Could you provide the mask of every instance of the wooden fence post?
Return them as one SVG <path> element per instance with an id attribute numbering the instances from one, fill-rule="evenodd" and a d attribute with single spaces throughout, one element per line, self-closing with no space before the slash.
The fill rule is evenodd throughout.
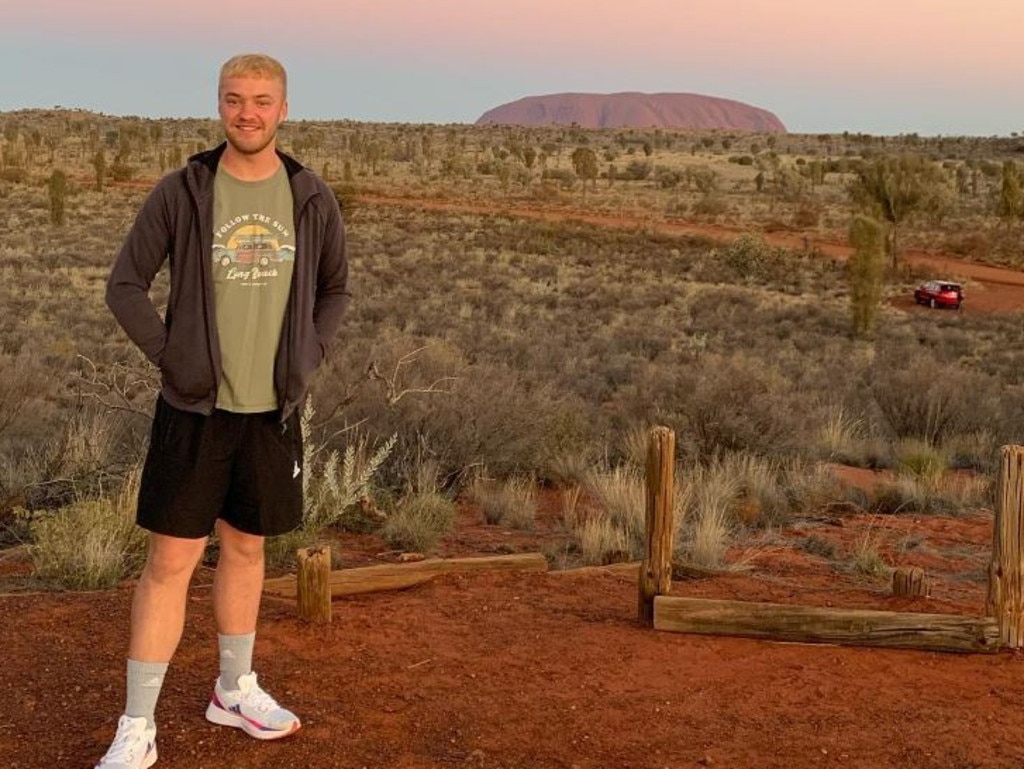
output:
<path id="1" fill-rule="evenodd" d="M 894 596 L 903 597 L 927 597 L 930 593 L 930 585 L 926 572 L 921 567 L 899 567 L 894 570 L 892 576 L 892 588 Z"/>
<path id="2" fill-rule="evenodd" d="M 1020 446 L 1002 446 L 994 524 L 992 558 L 989 569 L 989 580 L 986 606 L 988 614 L 997 620 L 1000 630 L 1000 644 L 1010 648 L 1020 648 L 1024 643 L 1024 555 L 1022 549 L 1024 518 L 1024 447 Z"/>
<path id="3" fill-rule="evenodd" d="M 319 624 L 327 624 L 331 622 L 331 600 L 330 569 L 331 565 L 330 548 L 326 546 L 299 549 L 297 553 L 298 572 L 297 577 L 297 600 L 299 617 L 306 621 Z"/>
<path id="4" fill-rule="evenodd" d="M 673 507 L 674 493 L 675 435 L 668 427 L 655 427 L 650 431 L 646 471 L 646 538 L 645 553 L 639 572 L 638 617 L 641 624 L 651 628 L 654 624 L 654 596 L 668 594 L 671 587 L 674 523 Z"/>

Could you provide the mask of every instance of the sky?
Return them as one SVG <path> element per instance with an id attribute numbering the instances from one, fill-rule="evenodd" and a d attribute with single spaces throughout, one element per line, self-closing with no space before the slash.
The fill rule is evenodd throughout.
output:
<path id="1" fill-rule="evenodd" d="M 215 117 L 218 66 L 235 53 L 259 51 L 278 57 L 288 69 L 290 118 L 414 123 L 472 123 L 486 110 L 526 96 L 565 92 L 608 93 L 625 91 L 695 93 L 738 100 L 773 112 L 792 132 L 1004 136 L 1024 131 L 1024 0 L 657 0 L 309 0 L 0 0 L 3 44 L 0 48 L 0 111 L 55 106 L 83 108 L 108 114 L 154 117 Z"/>

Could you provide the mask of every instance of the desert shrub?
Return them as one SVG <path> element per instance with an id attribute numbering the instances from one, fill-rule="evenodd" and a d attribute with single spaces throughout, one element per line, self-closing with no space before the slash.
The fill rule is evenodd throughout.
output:
<path id="1" fill-rule="evenodd" d="M 10 355 L 0 352 L 0 436 L 13 425 L 21 413 L 31 401 L 33 395 L 38 392 L 38 378 L 44 375 L 44 370 L 26 350 L 17 355 Z"/>
<path id="2" fill-rule="evenodd" d="M 619 467 L 609 470 L 593 470 L 588 477 L 584 488 L 593 505 L 582 514 L 577 510 L 581 489 L 566 489 L 564 500 L 565 523 L 573 529 L 584 563 L 596 565 L 642 558 L 646 545 L 646 490 L 644 473 L 632 467 Z M 678 482 L 675 487 L 674 509 L 677 530 L 682 525 L 688 504 L 689 486 Z"/>
<path id="3" fill-rule="evenodd" d="M 944 444 L 944 449 L 948 452 L 950 468 L 956 470 L 974 470 L 987 475 L 995 475 L 997 470 L 1000 442 L 996 436 L 989 430 L 981 430 L 967 433 L 959 433 L 949 437 Z"/>
<path id="4" fill-rule="evenodd" d="M 856 542 L 851 553 L 851 566 L 855 573 L 874 578 L 886 577 L 890 573 L 890 568 L 880 553 L 876 536 L 870 527 Z"/>
<path id="5" fill-rule="evenodd" d="M 22 167 L 16 167 L 8 166 L 0 170 L 0 180 L 6 182 L 20 184 L 28 180 L 29 176 L 27 170 Z"/>
<path id="6" fill-rule="evenodd" d="M 562 522 L 569 530 L 573 530 L 580 522 L 581 515 L 579 505 L 583 490 L 582 485 L 572 485 L 564 487 L 560 490 L 561 502 Z"/>
<path id="7" fill-rule="evenodd" d="M 773 259 L 775 249 L 767 244 L 763 237 L 748 233 L 741 236 L 720 251 L 720 256 L 722 260 L 733 272 L 737 277 L 744 278 L 763 277 L 769 260 Z"/>
<path id="8" fill-rule="evenodd" d="M 408 551 L 429 552 L 433 550 L 440 538 L 453 527 L 455 516 L 455 507 L 452 501 L 441 493 L 434 491 L 410 493 L 402 497 L 388 514 L 380 530 L 381 537 L 391 547 Z"/>
<path id="9" fill-rule="evenodd" d="M 826 560 L 833 560 L 837 555 L 840 550 L 836 547 L 836 543 L 812 535 L 796 542 L 797 547 L 809 555 L 815 555 Z"/>
<path id="10" fill-rule="evenodd" d="M 709 491 L 701 494 L 702 500 L 695 509 L 694 521 L 686 550 L 687 560 L 697 566 L 714 567 L 723 565 L 732 537 L 733 528 L 729 515 L 729 511 L 720 498 L 714 498 Z"/>
<path id="11" fill-rule="evenodd" d="M 682 179 L 682 175 L 677 171 L 663 167 L 657 167 L 655 174 L 655 180 L 659 187 L 663 189 L 672 189 L 676 187 Z"/>
<path id="12" fill-rule="evenodd" d="M 30 550 L 35 576 L 49 583 L 73 590 L 110 589 L 120 581 L 135 574 L 144 562 L 146 533 L 135 525 L 135 505 L 138 473 L 132 472 L 116 497 L 79 501 L 58 510 L 30 514 L 29 528 L 31 539 Z"/>
<path id="13" fill-rule="evenodd" d="M 817 462 L 809 462 L 798 460 L 792 460 L 784 466 L 782 473 L 782 483 L 790 512 L 799 513 L 817 511 L 832 504 L 850 502 L 851 489 L 842 484 L 833 472 L 827 467 Z"/>
<path id="14" fill-rule="evenodd" d="M 700 470 L 693 481 L 693 487 L 689 497 L 689 508 L 684 519 L 687 523 L 682 528 L 684 537 L 677 537 L 676 551 L 682 553 L 687 561 L 701 567 L 719 567 L 723 564 L 734 530 L 733 507 L 740 490 L 735 478 L 726 473 L 722 464 L 716 463 Z"/>
<path id="15" fill-rule="evenodd" d="M 116 182 L 130 182 L 135 175 L 137 169 L 131 165 L 120 155 L 118 155 L 109 169 L 111 178 Z"/>
<path id="16" fill-rule="evenodd" d="M 66 416 L 62 425 L 54 427 L 52 435 L 44 437 L 21 453 L 12 467 L 6 467 L 5 471 L 15 472 L 25 484 L 25 495 L 31 500 L 28 506 L 34 509 L 46 508 L 53 509 L 70 504 L 77 497 L 103 496 L 105 484 L 124 475 L 138 459 L 138 434 L 133 432 L 132 417 L 82 405 Z"/>
<path id="17" fill-rule="evenodd" d="M 555 454 L 546 464 L 543 473 L 544 478 L 557 486 L 565 488 L 573 488 L 581 486 L 584 482 L 593 465 L 593 459 L 588 453 L 579 451 L 573 452 L 566 451 Z"/>
<path id="18" fill-rule="evenodd" d="M 623 171 L 622 170 L 616 178 L 628 181 L 642 181 L 647 179 L 651 174 L 653 170 L 653 165 L 650 161 L 636 160 L 631 160 Z"/>
<path id="19" fill-rule="evenodd" d="M 315 412 L 310 399 L 306 405 L 300 422 L 303 435 L 304 459 L 303 489 L 304 497 L 302 527 L 307 533 L 314 534 L 335 526 L 350 530 L 359 530 L 377 522 L 365 520 L 365 511 L 355 511 L 357 503 L 363 502 L 365 507 L 372 507 L 372 487 L 378 471 L 391 453 L 397 441 L 396 434 L 375 448 L 371 448 L 367 436 L 358 436 L 352 439 L 341 454 L 336 450 L 325 450 L 321 456 L 312 434 L 312 422 Z"/>
<path id="20" fill-rule="evenodd" d="M 938 354 L 909 353 L 905 350 L 893 350 L 879 357 L 869 371 L 869 386 L 874 400 L 893 433 L 899 438 L 917 438 L 936 446 L 955 434 L 982 430 L 995 423 L 999 400 L 997 383 L 985 374 L 965 368 L 950 360 L 940 360 Z"/>
<path id="21" fill-rule="evenodd" d="M 943 250 L 961 257 L 976 259 L 986 259 L 993 250 L 992 236 L 988 233 L 974 230 L 965 232 L 956 232 L 947 237 L 942 246 Z"/>
<path id="22" fill-rule="evenodd" d="M 754 526 L 778 525 L 787 522 L 790 510 L 781 467 L 775 460 L 746 453 L 726 454 L 721 460 L 721 472 L 733 479 L 737 487 L 737 496 L 734 509 L 735 517 L 744 524 Z"/>
<path id="23" fill-rule="evenodd" d="M 826 539 L 811 535 L 797 541 L 797 547 L 810 555 L 818 556 L 827 560 L 831 560 L 835 558 L 837 554 L 837 549 L 834 543 Z"/>
<path id="24" fill-rule="evenodd" d="M 749 452 L 763 455 L 788 453 L 795 427 L 789 416 L 786 402 L 789 383 L 770 364 L 742 355 L 724 357 L 708 355 L 686 388 L 675 395 L 682 400 L 677 405 L 686 424 L 685 438 L 692 442 L 692 449 L 697 457 L 710 457 L 722 452 Z"/>
<path id="25" fill-rule="evenodd" d="M 869 494 L 869 506 L 871 510 L 880 514 L 890 514 L 953 515 L 961 511 L 964 505 L 961 496 L 940 482 L 923 480 L 912 476 L 902 475 L 889 482 L 880 484 Z"/>
<path id="26" fill-rule="evenodd" d="M 542 179 L 546 181 L 552 181 L 560 183 L 564 187 L 571 187 L 575 185 L 576 181 L 576 175 L 572 169 L 563 169 L 556 168 L 552 169 L 545 169 L 542 174 Z"/>
<path id="27" fill-rule="evenodd" d="M 723 196 L 715 192 L 709 192 L 696 201 L 693 205 L 692 209 L 693 213 L 697 215 L 713 217 L 723 215 L 729 211 L 729 205 L 727 199 Z"/>
<path id="28" fill-rule="evenodd" d="M 865 421 L 862 416 L 854 414 L 842 405 L 834 405 L 828 409 L 826 417 L 819 430 L 820 457 L 824 459 L 844 464 L 858 464 L 852 460 L 855 455 L 858 443 L 864 436 Z"/>
<path id="29" fill-rule="evenodd" d="M 894 449 L 899 473 L 930 484 L 936 483 L 948 467 L 948 460 L 943 451 L 919 439 L 906 438 L 899 441 Z"/>
<path id="30" fill-rule="evenodd" d="M 883 293 L 886 269 L 885 240 L 885 230 L 881 222 L 869 217 L 856 216 L 850 228 L 850 241 L 854 246 L 855 252 L 848 262 L 850 278 L 850 303 L 854 333 L 860 336 L 868 336 L 874 327 Z"/>
<path id="31" fill-rule="evenodd" d="M 635 552 L 627 532 L 617 526 L 607 516 L 599 515 L 588 518 L 581 522 L 576 531 L 581 560 L 586 565 L 600 565 L 631 560 L 640 557 L 641 553 Z"/>
<path id="32" fill-rule="evenodd" d="M 646 526 L 646 503 L 645 478 L 642 472 L 634 468 L 618 467 L 606 472 L 594 471 L 586 480 L 585 488 L 601 511 L 600 518 L 607 522 L 608 526 L 621 534 L 615 541 L 623 543 L 623 551 L 633 558 L 640 557 L 645 546 Z"/>
<path id="33" fill-rule="evenodd" d="M 476 479 L 470 489 L 471 498 L 479 505 L 486 522 L 493 525 L 502 524 L 517 529 L 530 529 L 535 525 L 536 513 L 536 487 L 532 479 L 519 477 L 500 482 L 487 479 Z"/>
<path id="34" fill-rule="evenodd" d="M 625 463 L 643 473 L 646 467 L 650 444 L 650 428 L 642 425 L 633 425 L 622 433 L 620 439 L 620 453 Z"/>
<path id="35" fill-rule="evenodd" d="M 807 200 L 802 200 L 793 214 L 793 225 L 799 228 L 813 228 L 819 226 L 822 216 L 822 207 Z"/>

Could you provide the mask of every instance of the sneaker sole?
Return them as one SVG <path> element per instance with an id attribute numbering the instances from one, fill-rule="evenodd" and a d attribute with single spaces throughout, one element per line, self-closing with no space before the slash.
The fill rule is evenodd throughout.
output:
<path id="1" fill-rule="evenodd" d="M 142 762 L 137 769 L 149 769 L 157 762 L 158 756 L 155 744 L 153 748 L 144 758 Z M 95 765 L 97 766 L 93 769 L 103 769 L 103 763 Z"/>
<path id="2" fill-rule="evenodd" d="M 284 738 L 298 731 L 302 726 L 298 720 L 286 729 L 276 730 L 262 727 L 239 715 L 223 709 L 211 701 L 206 711 L 206 719 L 214 724 L 242 729 L 251 737 L 262 740 L 272 740 Z"/>

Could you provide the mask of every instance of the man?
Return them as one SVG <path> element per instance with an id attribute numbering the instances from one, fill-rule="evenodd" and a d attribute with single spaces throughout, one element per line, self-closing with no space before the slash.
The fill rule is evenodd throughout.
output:
<path id="1" fill-rule="evenodd" d="M 139 493 L 138 523 L 150 532 L 147 561 L 132 598 L 126 705 L 113 742 L 98 769 L 146 769 L 157 761 L 154 713 L 164 675 L 183 632 L 188 584 L 214 528 L 219 538 L 219 558 L 212 587 L 221 669 L 205 716 L 214 723 L 239 728 L 257 739 L 276 739 L 296 732 L 301 722 L 260 688 L 251 661 L 264 572 L 264 538 L 290 531 L 300 523 L 302 508 L 302 450 L 298 414 L 312 376 L 340 324 L 348 300 L 344 229 L 338 205 L 329 188 L 310 171 L 276 148 L 276 131 L 287 115 L 286 73 L 279 62 L 264 55 L 241 55 L 226 61 L 219 74 L 218 106 L 226 143 L 190 158 L 186 166 L 161 180 L 146 200 L 117 257 L 107 287 L 107 304 L 130 338 L 160 370 L 162 382 Z M 163 320 L 149 297 L 150 284 L 165 261 L 169 262 L 170 294 Z"/>

